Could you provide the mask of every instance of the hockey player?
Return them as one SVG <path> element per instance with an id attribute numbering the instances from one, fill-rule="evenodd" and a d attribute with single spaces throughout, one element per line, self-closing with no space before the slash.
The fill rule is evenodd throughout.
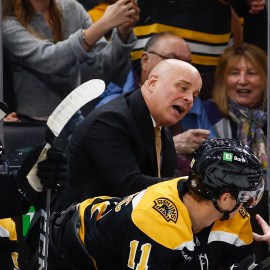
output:
<path id="1" fill-rule="evenodd" d="M 36 209 L 40 207 L 42 199 L 41 193 L 34 190 L 27 179 L 27 176 L 29 172 L 38 159 L 41 150 L 44 146 L 38 146 L 27 156 L 21 168 L 18 173 L 8 174 L 0 174 L 0 255 L 0 269 L 11 270 L 19 269 L 18 262 L 16 225 L 11 217 L 25 214 L 29 209 L 30 205 L 34 205 Z M 43 189 L 50 188 L 55 191 L 59 191 L 65 189 L 68 183 L 69 172 L 68 159 L 64 152 L 57 148 L 51 148 L 47 153 L 47 159 L 37 164 L 37 174 L 43 187 Z M 0 140 L 0 166 L 4 161 L 4 149 Z"/>
<path id="2" fill-rule="evenodd" d="M 39 146 L 31 152 L 24 162 L 18 174 L 5 175 L 0 174 L 0 237 L 0 269 L 10 270 L 19 269 L 18 262 L 16 225 L 11 217 L 25 214 L 29 209 L 30 205 L 35 205 L 36 210 L 40 207 L 43 196 L 42 197 L 41 192 L 36 192 L 30 185 L 26 177 L 28 173 L 37 160 L 42 146 Z M 65 189 L 68 183 L 69 170 L 68 165 L 68 159 L 64 152 L 57 148 L 51 148 L 47 154 L 47 159 L 37 164 L 38 171 L 37 172 L 44 189 L 49 188 L 55 191 L 59 191 Z M 3 149 L 1 145 L 0 164 L 3 160 Z"/>
<path id="3" fill-rule="evenodd" d="M 233 264 L 240 270 L 241 262 L 247 255 L 252 253 L 252 230 L 249 216 L 244 207 L 250 208 L 255 206 L 260 200 L 264 190 L 263 173 L 259 162 L 250 148 L 239 141 L 231 139 L 207 139 L 194 153 L 189 177 L 179 178 L 156 184 L 144 190 L 123 199 L 108 197 L 98 197 L 86 200 L 79 204 L 70 206 L 64 213 L 55 213 L 52 217 L 50 232 L 50 252 L 49 269 L 59 269 L 60 265 L 65 269 L 78 269 L 119 270 L 138 269 L 143 270 L 196 269 L 200 270 L 227 269 Z M 251 265 L 255 259 L 251 259 Z"/>

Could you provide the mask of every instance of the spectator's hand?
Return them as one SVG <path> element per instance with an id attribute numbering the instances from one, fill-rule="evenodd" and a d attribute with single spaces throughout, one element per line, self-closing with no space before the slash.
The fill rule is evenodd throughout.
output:
<path id="1" fill-rule="evenodd" d="M 266 221 L 258 214 L 256 214 L 256 219 L 258 223 L 262 229 L 263 233 L 263 235 L 260 235 L 256 233 L 253 233 L 253 237 L 255 241 L 262 241 L 266 242 L 270 247 L 270 228 Z"/>
<path id="2" fill-rule="evenodd" d="M 135 4 L 133 0 L 120 0 L 115 3 L 107 7 L 101 19 L 103 23 L 110 25 L 110 29 L 116 27 L 117 27 L 125 23 L 128 24 L 132 25 L 134 22 L 134 17 L 136 17 L 138 12 L 138 8 L 136 4 Z"/>
<path id="3" fill-rule="evenodd" d="M 9 114 L 3 119 L 5 122 L 21 122 L 19 118 L 17 116 L 16 112 L 13 112 Z"/>
<path id="4" fill-rule="evenodd" d="M 140 9 L 138 8 L 137 3 L 133 0 L 132 0 L 133 6 L 131 10 L 130 8 L 130 13 L 129 20 L 128 20 L 119 26 L 118 27 L 118 33 L 121 35 L 129 35 L 131 31 L 133 26 L 138 22 L 140 18 L 139 13 L 140 13 Z"/>
<path id="5" fill-rule="evenodd" d="M 208 138 L 210 134 L 210 130 L 198 129 L 190 129 L 185 132 L 179 134 L 173 137 L 174 143 L 176 150 L 177 154 L 189 154 L 193 153 L 196 148 Z"/>
<path id="6" fill-rule="evenodd" d="M 232 265 L 229 269 L 230 270 L 249 270 L 256 269 L 254 268 L 258 265 L 255 262 L 256 258 L 254 254 L 250 254 L 239 263 L 236 263 Z"/>
<path id="7" fill-rule="evenodd" d="M 254 14 L 256 14 L 263 10 L 264 10 L 265 6 L 265 0 L 248 0 L 248 2 L 250 6 L 250 8 L 249 13 Z"/>

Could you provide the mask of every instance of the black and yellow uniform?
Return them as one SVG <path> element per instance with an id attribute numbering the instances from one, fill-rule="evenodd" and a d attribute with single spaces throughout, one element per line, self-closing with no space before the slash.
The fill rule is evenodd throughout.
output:
<path id="1" fill-rule="evenodd" d="M 224 221 L 217 221 L 213 224 L 196 235 L 192 231 L 192 225 L 187 208 L 182 201 L 183 196 L 187 190 L 185 179 L 178 178 L 154 185 L 138 193 L 127 197 L 119 202 L 119 198 L 101 197 L 86 200 L 77 206 L 76 211 L 77 218 L 70 218 L 68 222 L 71 223 L 81 242 L 99 270 L 141 269 L 139 270 L 195 269 L 205 270 L 218 269 L 222 267 L 227 267 L 240 260 L 252 252 L 252 232 L 249 216 L 243 208 L 231 219 Z M 65 243 L 58 243 L 64 258 L 72 264 L 79 265 L 80 263 L 76 257 L 72 255 L 75 248 L 78 255 L 77 245 L 72 241 L 67 240 L 71 233 L 64 229 L 65 233 L 61 237 Z M 60 239 L 52 227 L 52 244 Z M 67 219 L 64 214 L 54 223 L 59 225 L 62 221 Z M 90 267 L 85 269 L 95 269 Z"/>
<path id="2" fill-rule="evenodd" d="M 18 269 L 18 264 L 17 259 L 18 261 L 17 244 L 17 239 L 16 226 L 14 221 L 10 218 L 5 218 L 7 219 L 0 219 L 0 269 L 3 270 L 14 270 Z"/>
<path id="3" fill-rule="evenodd" d="M 237 0 L 178 0 L 169 1 L 159 0 L 137 0 L 140 10 L 140 19 L 134 28 L 134 32 L 138 38 L 138 40 L 132 52 L 132 59 L 136 60 L 140 59 L 144 47 L 149 38 L 156 33 L 167 31 L 175 33 L 186 40 L 192 52 L 192 62 L 198 69 L 202 73 L 213 72 L 218 60 L 218 58 L 229 43 L 231 38 L 231 6 L 239 7 L 241 1 Z"/>
<path id="4" fill-rule="evenodd" d="M 242 0 L 173 0 L 169 1 L 159 0 L 138 0 L 137 2 L 140 9 L 140 19 L 133 29 L 138 39 L 138 40 L 132 51 L 132 58 L 134 62 L 140 59 L 146 43 L 153 34 L 167 31 L 175 33 L 186 40 L 192 52 L 192 62 L 199 70 L 202 73 L 212 72 L 217 64 L 218 58 L 231 41 L 231 6 L 241 11 L 245 6 Z M 104 14 L 106 7 L 110 4 L 99 1 L 88 1 L 89 6 L 86 8 L 93 21 L 97 20 Z"/>

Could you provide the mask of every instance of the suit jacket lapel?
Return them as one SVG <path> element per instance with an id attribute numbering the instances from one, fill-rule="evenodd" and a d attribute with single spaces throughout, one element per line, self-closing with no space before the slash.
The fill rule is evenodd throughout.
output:
<path id="1" fill-rule="evenodd" d="M 128 97 L 128 101 L 134 117 L 137 127 L 140 131 L 142 143 L 143 143 L 148 155 L 152 165 L 153 171 L 154 172 L 158 171 L 157 170 L 157 164 L 155 154 L 155 141 L 153 123 L 151 118 L 150 113 L 147 107 L 141 92 L 141 90 L 136 90 L 133 94 Z"/>

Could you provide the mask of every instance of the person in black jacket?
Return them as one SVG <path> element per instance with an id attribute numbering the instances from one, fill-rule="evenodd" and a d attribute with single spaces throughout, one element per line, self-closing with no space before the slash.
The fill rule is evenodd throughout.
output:
<path id="1" fill-rule="evenodd" d="M 192 107 L 194 97 L 198 96 L 202 84 L 199 72 L 190 64 L 180 60 L 169 59 L 162 61 L 156 65 L 143 85 L 135 92 L 122 95 L 108 103 L 92 111 L 76 130 L 71 140 L 67 151 L 70 161 L 70 183 L 68 189 L 59 195 L 53 208 L 58 209 L 65 208 L 71 203 L 102 194 L 122 197 L 141 190 L 158 182 L 174 177 L 176 154 L 172 137 L 166 127 L 176 123 L 182 119 Z M 158 176 L 157 161 L 155 145 L 154 126 L 161 129 L 162 144 L 161 180 Z"/>

